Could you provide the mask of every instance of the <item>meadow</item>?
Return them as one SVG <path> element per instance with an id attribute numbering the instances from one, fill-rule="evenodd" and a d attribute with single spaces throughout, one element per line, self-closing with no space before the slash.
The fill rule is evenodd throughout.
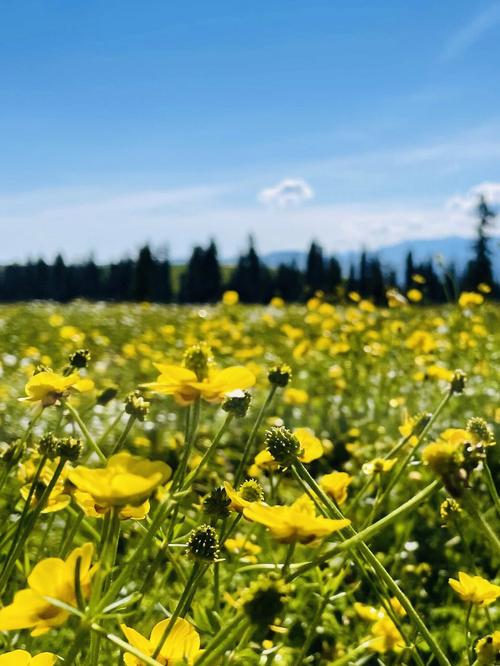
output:
<path id="1" fill-rule="evenodd" d="M 268 306 L 242 306 L 232 292 L 213 306 L 34 302 L 0 307 L 0 645 L 2 666 L 186 664 L 248 666 L 434 665 L 499 664 L 500 654 L 498 563 L 500 559 L 497 437 L 500 423 L 500 306 L 479 293 L 462 294 L 459 303 L 437 308 L 389 298 L 390 307 L 377 307 L 353 294 L 345 304 L 331 304 L 320 294 L 303 305 L 288 305 L 276 298 Z"/>

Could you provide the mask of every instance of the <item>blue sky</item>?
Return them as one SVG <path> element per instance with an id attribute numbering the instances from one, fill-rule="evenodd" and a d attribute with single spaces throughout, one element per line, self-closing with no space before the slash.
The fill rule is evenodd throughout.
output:
<path id="1" fill-rule="evenodd" d="M 379 246 L 404 239 L 472 233 L 471 205 L 478 191 L 485 191 L 493 202 L 500 202 L 500 2 L 460 0 L 435 2 L 314 1 L 192 2 L 108 0 L 49 0 L 12 2 L 0 0 L 0 261 L 62 252 L 69 258 L 86 256 L 91 251 L 102 261 L 135 251 L 143 240 L 168 249 L 173 258 L 185 256 L 192 246 L 215 236 L 225 257 L 242 250 L 251 231 L 262 251 L 301 248 L 314 236 L 329 250 Z"/>

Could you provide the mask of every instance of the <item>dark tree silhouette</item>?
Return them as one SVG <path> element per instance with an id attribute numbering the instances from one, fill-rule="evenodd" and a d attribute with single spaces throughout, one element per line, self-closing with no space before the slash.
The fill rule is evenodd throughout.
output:
<path id="1" fill-rule="evenodd" d="M 477 237 L 474 246 L 475 256 L 468 264 L 463 279 L 463 287 L 470 290 L 476 289 L 479 284 L 484 283 L 491 287 L 494 283 L 488 232 L 496 216 L 495 212 L 489 207 L 484 197 L 481 195 L 476 210 L 478 218 L 477 233 Z"/>

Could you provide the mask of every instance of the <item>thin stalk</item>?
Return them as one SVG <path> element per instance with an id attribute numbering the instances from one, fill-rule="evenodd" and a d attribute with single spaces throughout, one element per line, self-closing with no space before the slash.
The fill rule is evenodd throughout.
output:
<path id="1" fill-rule="evenodd" d="M 236 636 L 242 631 L 249 621 L 243 614 L 237 614 L 235 618 L 228 624 L 223 627 L 213 638 L 208 644 L 199 658 L 195 661 L 196 666 L 208 666 L 215 663 L 218 665 L 222 662 L 219 659 L 233 642 Z"/>
<path id="2" fill-rule="evenodd" d="M 484 468 L 484 476 L 487 487 L 489 491 L 498 515 L 500 516 L 500 499 L 489 465 L 486 459 L 483 464 Z"/>
<path id="3" fill-rule="evenodd" d="M 97 610 L 100 611 L 108 605 L 116 596 L 127 581 L 133 579 L 133 570 L 138 561 L 144 556 L 145 552 L 150 546 L 158 529 L 162 523 L 168 510 L 171 505 L 166 502 L 159 505 L 148 530 L 143 535 L 134 551 L 127 562 L 124 562 L 120 568 L 119 572 L 107 591 L 103 596 Z"/>
<path id="4" fill-rule="evenodd" d="M 366 544 L 364 541 L 360 541 L 358 546 L 360 553 L 363 557 L 373 568 L 377 576 L 397 599 L 405 610 L 411 622 L 420 633 L 438 662 L 442 666 L 451 666 L 450 662 L 418 613 L 409 599 Z M 295 464 L 302 478 L 314 491 L 321 500 L 331 517 L 337 519 L 343 519 L 344 516 L 340 510 L 326 495 L 318 485 L 301 462 L 297 461 Z M 357 532 L 350 526 L 345 529 L 353 536 L 357 536 Z"/>
<path id="5" fill-rule="evenodd" d="M 362 541 L 367 541 L 386 527 L 404 516 L 429 497 L 437 490 L 440 484 L 439 481 L 434 481 L 405 503 L 401 505 L 395 510 L 378 521 L 342 542 L 336 544 L 327 551 L 310 562 L 304 564 L 296 569 L 293 573 L 288 575 L 288 580 L 292 580 L 297 577 L 316 567 L 317 565 L 327 561 L 340 552 L 348 551 L 355 547 Z"/>
<path id="6" fill-rule="evenodd" d="M 74 539 L 83 520 L 84 516 L 83 510 L 82 512 L 81 510 L 73 521 L 70 528 L 67 532 L 61 544 L 59 555 L 62 559 L 65 559 L 73 543 Z M 72 514 L 68 514 L 70 518 Z"/>
<path id="7" fill-rule="evenodd" d="M 384 491 L 380 497 L 377 508 L 382 506 L 396 484 L 405 470 L 426 436 L 430 429 L 445 407 L 453 394 L 451 391 L 448 391 L 443 398 L 418 437 L 416 442 L 411 448 L 401 463 L 397 468 L 390 478 L 388 483 Z"/>
<path id="8" fill-rule="evenodd" d="M 192 586 L 194 586 L 199 574 L 200 566 L 199 562 L 195 562 L 192 568 L 192 570 L 183 592 L 171 617 L 162 635 L 153 652 L 152 657 L 156 659 L 164 645 L 174 626 L 176 621 L 179 617 L 184 609 L 185 603 L 190 594 Z"/>
<path id="9" fill-rule="evenodd" d="M 217 446 L 222 436 L 234 417 L 232 414 L 228 414 L 225 420 L 219 429 L 209 447 L 206 451 L 201 460 L 196 468 L 189 473 L 184 482 L 180 490 L 185 490 L 195 481 L 202 470 L 210 461 L 217 449 Z"/>
<path id="10" fill-rule="evenodd" d="M 4 593 L 3 592 L 17 560 L 30 534 L 34 527 L 39 516 L 45 507 L 52 492 L 61 474 L 67 460 L 60 458 L 53 475 L 49 483 L 44 490 L 40 498 L 31 513 L 27 514 L 22 529 L 13 542 L 13 547 L 7 560 L 0 580 L 0 593 Z"/>
<path id="11" fill-rule="evenodd" d="M 473 653 L 471 649 L 471 639 L 470 622 L 472 609 L 473 605 L 472 602 L 469 602 L 466 612 L 465 625 L 465 634 L 466 652 L 468 659 L 469 664 L 472 664 L 473 660 Z"/>
<path id="12" fill-rule="evenodd" d="M 97 440 L 97 444 L 100 448 L 105 442 L 107 438 L 117 425 L 120 421 L 125 411 L 121 411 L 115 418 L 111 423 L 105 430 L 101 436 Z"/>
<path id="13" fill-rule="evenodd" d="M 292 542 L 288 546 L 285 559 L 283 564 L 282 573 L 282 577 L 286 578 L 287 577 L 292 560 L 296 545 L 296 542 Z"/>
<path id="14" fill-rule="evenodd" d="M 236 471 L 234 481 L 234 486 L 237 487 L 240 483 L 249 460 L 253 445 L 266 412 L 270 405 L 277 390 L 277 386 L 273 384 L 264 403 L 263 403 L 255 421 L 249 436 L 245 445 L 241 459 Z"/>
<path id="15" fill-rule="evenodd" d="M 296 659 L 293 663 L 293 666 L 302 666 L 308 651 L 314 639 L 315 633 L 320 622 L 323 613 L 328 603 L 328 596 L 325 597 L 319 600 L 313 616 L 308 624 L 308 630 L 303 644 Z"/>
<path id="16" fill-rule="evenodd" d="M 131 414 L 123 430 L 111 451 L 109 455 L 113 455 L 119 452 L 124 444 L 129 433 L 136 419 L 135 415 Z"/>
<path id="17" fill-rule="evenodd" d="M 460 500 L 462 504 L 472 519 L 472 522 L 476 528 L 480 528 L 478 532 L 482 534 L 489 542 L 498 555 L 500 555 L 500 540 L 496 532 L 492 528 L 481 512 L 476 503 L 471 491 L 465 491 Z"/>
<path id="18" fill-rule="evenodd" d="M 102 462 L 106 462 L 106 457 L 88 430 L 85 424 L 81 418 L 78 412 L 70 403 L 66 401 L 61 401 L 64 408 L 68 409 L 74 420 L 78 425 L 80 430 L 86 441 L 96 454 L 98 455 Z"/>
<path id="19" fill-rule="evenodd" d="M 148 655 L 147 655 L 137 648 L 113 634 L 108 633 L 105 629 L 95 622 L 93 622 L 90 627 L 92 631 L 97 633 L 101 636 L 105 638 L 110 642 L 120 648 L 123 653 L 130 654 L 137 658 L 141 662 L 143 662 L 149 666 L 162 666 L 162 664 L 154 658 Z"/>

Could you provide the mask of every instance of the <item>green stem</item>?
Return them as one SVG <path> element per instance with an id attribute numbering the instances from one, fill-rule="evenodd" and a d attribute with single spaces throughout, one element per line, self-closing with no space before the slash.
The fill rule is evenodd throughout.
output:
<path id="1" fill-rule="evenodd" d="M 111 451 L 109 455 L 113 455 L 119 452 L 124 444 L 129 433 L 136 419 L 135 415 L 131 414 L 123 430 Z"/>
<path id="2" fill-rule="evenodd" d="M 129 653 L 135 657 L 140 661 L 150 666 L 162 666 L 162 664 L 154 658 L 142 652 L 142 651 L 123 640 L 113 634 L 108 633 L 105 629 L 95 622 L 91 623 L 91 630 L 104 637 L 110 642 L 120 648 L 121 651 L 125 653 Z"/>
<path id="3" fill-rule="evenodd" d="M 31 513 L 27 514 L 24 523 L 20 532 L 13 541 L 13 548 L 6 562 L 0 581 L 0 593 L 3 593 L 5 586 L 9 579 L 16 562 L 30 534 L 34 527 L 39 516 L 45 507 L 66 463 L 66 459 L 60 458 L 53 475 L 49 483 L 44 490 L 40 498 Z"/>
<path id="4" fill-rule="evenodd" d="M 224 422 L 218 431 L 209 447 L 196 468 L 188 474 L 180 490 L 185 490 L 195 481 L 202 470 L 210 461 L 217 449 L 217 446 L 222 436 L 234 417 L 232 414 L 228 414 Z"/>
<path id="5" fill-rule="evenodd" d="M 119 423 L 124 413 L 122 410 L 115 418 L 111 423 L 105 430 L 101 436 L 97 440 L 97 444 L 100 448 L 105 442 L 110 434 Z"/>
<path id="6" fill-rule="evenodd" d="M 337 544 L 320 556 L 296 569 L 293 574 L 288 575 L 288 580 L 292 580 L 297 577 L 316 567 L 317 565 L 327 561 L 340 552 L 348 551 L 357 546 L 360 542 L 368 540 L 391 524 L 397 521 L 433 494 L 439 488 L 440 481 L 434 481 L 405 503 L 383 518 L 342 542 Z"/>
<path id="7" fill-rule="evenodd" d="M 66 401 L 61 401 L 64 408 L 68 409 L 74 420 L 78 425 L 86 441 L 96 454 L 98 455 L 102 462 L 106 462 L 106 457 L 88 430 L 85 424 L 82 420 L 78 412 L 70 403 Z"/>
<path id="8" fill-rule="evenodd" d="M 360 541 L 358 545 L 360 553 L 363 557 L 373 568 L 377 576 L 397 599 L 405 610 L 411 622 L 420 633 L 426 642 L 429 648 L 441 666 L 451 666 L 449 661 L 425 624 L 409 599 L 366 544 L 364 541 Z M 322 502 L 332 518 L 339 519 L 345 518 L 340 510 L 326 495 L 318 485 L 301 462 L 297 461 L 295 464 L 303 480 L 311 487 Z M 345 529 L 353 536 L 357 536 L 356 530 L 350 526 Z"/>
<path id="9" fill-rule="evenodd" d="M 453 394 L 451 391 L 448 391 L 441 401 L 417 439 L 416 443 L 411 448 L 401 463 L 392 475 L 375 508 L 376 509 L 382 506 L 390 494 L 393 488 L 399 480 L 410 462 L 412 458 L 417 451 L 430 429 L 445 407 Z"/>
<path id="10" fill-rule="evenodd" d="M 296 542 L 292 542 L 288 546 L 285 559 L 283 564 L 282 573 L 282 577 L 286 578 L 287 577 L 292 560 L 296 545 Z"/>
<path id="11" fill-rule="evenodd" d="M 144 557 L 146 551 L 150 546 L 158 529 L 161 525 L 167 512 L 171 506 L 167 501 L 158 506 L 154 517 L 148 529 L 143 535 L 136 547 L 129 560 L 121 565 L 119 572 L 99 604 L 98 611 L 100 611 L 108 605 L 116 596 L 126 582 L 133 579 L 134 569 L 138 561 Z"/>
<path id="12" fill-rule="evenodd" d="M 70 528 L 64 538 L 60 548 L 59 555 L 62 559 L 65 559 L 72 545 L 77 532 L 82 522 L 84 517 L 84 513 L 80 510 L 78 514 L 72 523 Z M 71 514 L 67 515 L 71 518 Z"/>
<path id="13" fill-rule="evenodd" d="M 500 499 L 489 465 L 486 459 L 483 464 L 484 466 L 484 476 L 487 487 L 489 491 L 498 515 L 500 516 Z"/>
<path id="14" fill-rule="evenodd" d="M 199 658 L 195 661 L 196 666 L 208 666 L 214 663 L 218 665 L 222 663 L 218 658 L 227 650 L 229 646 L 233 644 L 235 638 L 247 625 L 249 621 L 243 614 L 237 614 L 235 618 L 221 629 L 208 644 Z"/>
<path id="15" fill-rule="evenodd" d="M 471 642 L 470 621 L 473 604 L 469 601 L 466 612 L 465 627 L 465 636 L 466 652 L 468 659 L 469 664 L 472 664 L 473 660 L 473 653 L 471 647 Z"/>
<path id="16" fill-rule="evenodd" d="M 192 570 L 183 592 L 171 617 L 162 635 L 153 652 L 152 657 L 156 659 L 156 658 L 160 653 L 177 620 L 181 614 L 189 597 L 192 588 L 195 584 L 200 570 L 200 566 L 199 562 L 195 562 L 192 568 Z"/>
<path id="17" fill-rule="evenodd" d="M 264 403 L 262 405 L 252 429 L 245 445 L 241 459 L 236 471 L 233 486 L 237 488 L 240 483 L 248 463 L 254 442 L 266 412 L 269 407 L 276 392 L 277 386 L 273 384 Z"/>
<path id="18" fill-rule="evenodd" d="M 460 501 L 472 519 L 473 524 L 479 533 L 486 537 L 490 544 L 499 556 L 500 554 L 500 540 L 497 535 L 483 515 L 477 505 L 471 491 L 466 490 L 460 499 Z"/>
<path id="19" fill-rule="evenodd" d="M 318 603 L 313 616 L 308 624 L 308 630 L 304 642 L 296 660 L 294 662 L 294 666 L 303 666 L 307 653 L 314 639 L 315 634 L 323 613 L 328 603 L 328 595 L 322 599 L 318 599 Z"/>

